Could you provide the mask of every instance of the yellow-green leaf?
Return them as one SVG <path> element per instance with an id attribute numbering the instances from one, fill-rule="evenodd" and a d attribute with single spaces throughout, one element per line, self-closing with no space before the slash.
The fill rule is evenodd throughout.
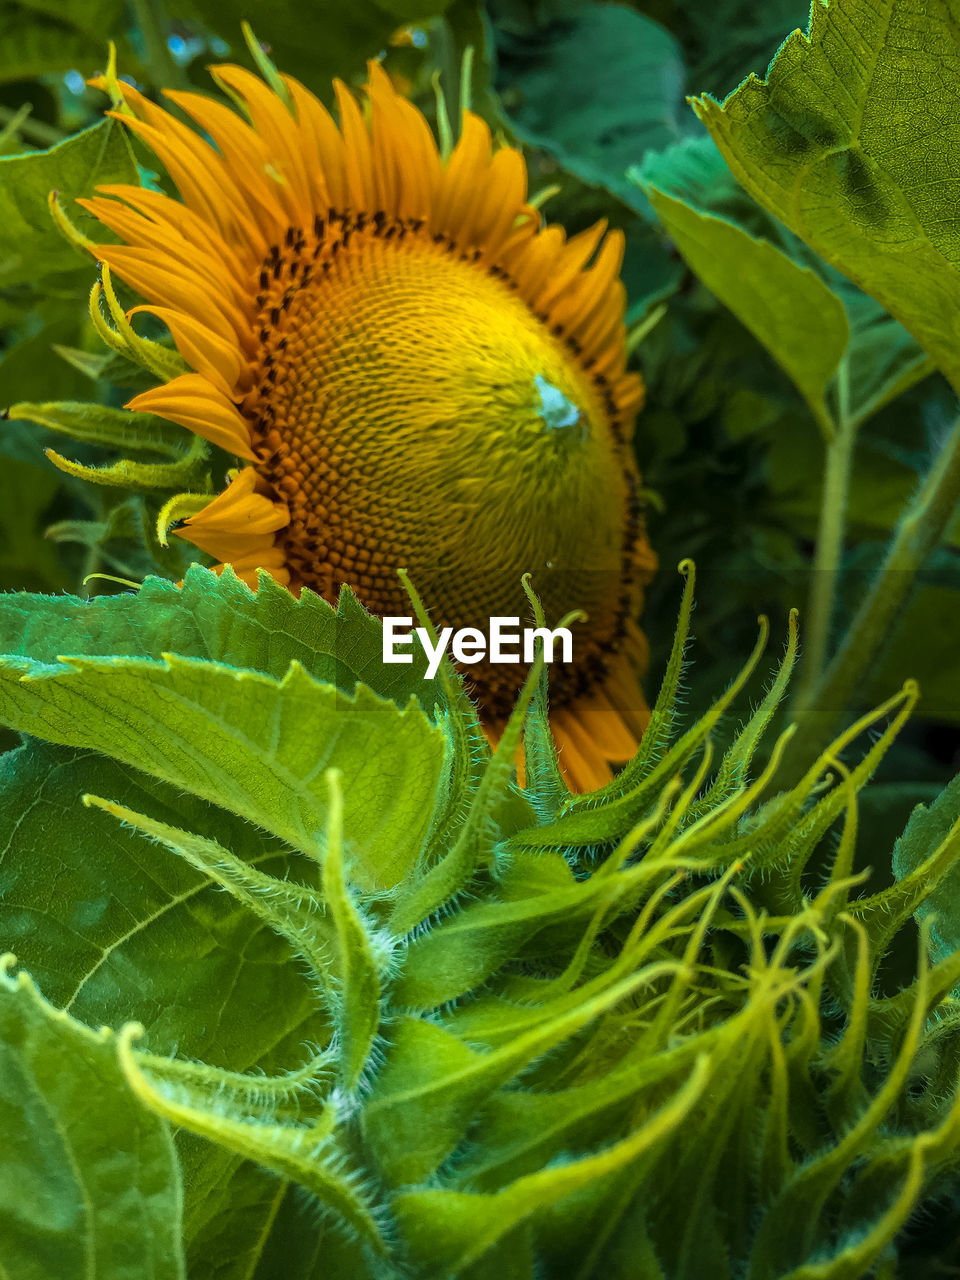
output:
<path id="1" fill-rule="evenodd" d="M 445 762 L 446 735 L 412 699 L 404 711 L 360 685 L 352 696 L 314 679 L 295 661 L 281 680 L 213 663 L 167 655 L 166 659 L 71 658 L 53 666 L 15 658 L 0 662 L 0 722 L 51 742 L 94 749 L 244 817 L 311 856 L 322 856 L 329 805 L 324 771 L 333 765 L 344 770 L 344 828 L 348 846 L 349 875 L 367 888 L 391 888 L 401 880 L 418 858 L 427 836 Z"/>
<path id="2" fill-rule="evenodd" d="M 45 1001 L 27 974 L 10 975 L 11 956 L 0 961 L 0 1128 L 4 1153 L 0 1166 L 0 1275 L 20 1280 L 183 1280 L 180 1176 L 168 1125 L 143 1110 L 127 1087 L 116 1060 L 116 1039 L 107 1028 L 95 1033 Z"/>
<path id="3" fill-rule="evenodd" d="M 694 104 L 739 181 L 752 195 L 825 258 L 886 307 L 924 346 L 955 385 L 960 385 L 960 224 L 956 217 L 956 178 L 960 161 L 960 14 L 952 0 L 831 0 L 829 5 L 813 0 L 808 37 L 796 30 L 782 46 L 764 81 L 752 75 L 722 105 L 706 96 Z"/>
<path id="4" fill-rule="evenodd" d="M 801 266 L 768 241 L 754 237 L 730 221 L 700 212 L 686 203 L 648 185 L 644 188 L 654 209 L 692 270 L 759 340 L 793 380 L 827 435 L 832 432 L 824 392 L 849 342 L 849 326 L 843 304 L 813 271 Z"/>

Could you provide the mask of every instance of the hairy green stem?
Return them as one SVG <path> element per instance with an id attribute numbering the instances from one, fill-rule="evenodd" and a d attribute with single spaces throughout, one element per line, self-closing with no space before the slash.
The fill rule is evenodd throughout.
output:
<path id="1" fill-rule="evenodd" d="M 792 769 L 802 768 L 813 760 L 831 729 L 855 696 L 857 687 L 889 633 L 921 566 L 943 537 L 960 500 L 960 422 L 959 418 L 896 532 L 879 575 L 868 592 L 837 654 L 824 674 L 817 681 L 799 706 L 799 729 L 791 756 Z"/>
<path id="2" fill-rule="evenodd" d="M 826 446 L 826 464 L 821 500 L 818 531 L 810 596 L 802 679 L 797 700 L 801 706 L 822 675 L 826 663 L 845 529 L 851 466 L 857 432 L 849 411 L 849 360 L 844 356 L 837 370 L 838 411 L 836 429 Z"/>

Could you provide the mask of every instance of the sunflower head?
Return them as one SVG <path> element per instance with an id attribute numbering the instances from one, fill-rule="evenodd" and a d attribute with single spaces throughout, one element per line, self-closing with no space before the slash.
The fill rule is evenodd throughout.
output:
<path id="1" fill-rule="evenodd" d="M 363 108 L 342 83 L 335 84 L 339 122 L 299 82 L 284 76 L 285 99 L 241 67 L 218 67 L 213 76 L 244 112 L 194 92 L 167 95 L 205 136 L 122 84 L 124 121 L 157 153 L 181 199 L 134 187 L 106 187 L 86 206 L 124 242 L 96 248 L 101 259 L 147 299 L 145 309 L 164 321 L 192 371 L 138 396 L 129 405 L 181 424 L 242 461 L 224 490 L 176 531 L 254 584 L 258 568 L 333 600 L 346 583 L 380 616 L 408 611 L 397 568 L 406 568 L 440 625 L 486 627 L 491 617 L 526 613 L 521 576 L 530 572 L 550 622 L 574 606 L 586 612 L 571 665 L 553 668 L 553 721 L 568 774 L 581 786 L 605 780 L 609 761 L 628 757 L 645 722 L 645 707 L 633 674 L 643 643 L 633 624 L 652 561 L 641 525 L 631 435 L 643 385 L 626 367 L 621 234 L 600 224 L 570 239 L 527 204 L 525 164 L 518 150 L 495 147 L 484 121 L 466 112 L 461 139 L 444 162 L 425 119 L 373 62 Z M 520 680 L 516 668 L 479 664 L 468 671 L 493 732 L 511 706 Z"/>

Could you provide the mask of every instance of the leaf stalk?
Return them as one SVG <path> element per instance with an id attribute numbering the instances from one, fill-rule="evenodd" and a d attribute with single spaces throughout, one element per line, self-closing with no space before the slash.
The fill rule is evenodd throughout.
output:
<path id="1" fill-rule="evenodd" d="M 895 623 L 920 568 L 940 542 L 960 500 L 960 423 L 958 419 L 896 532 L 880 572 L 865 597 L 840 648 L 824 674 L 809 689 L 798 706 L 799 730 L 792 754 L 795 768 L 799 770 L 816 755 L 818 741 L 822 742 L 856 694 L 857 688 Z"/>

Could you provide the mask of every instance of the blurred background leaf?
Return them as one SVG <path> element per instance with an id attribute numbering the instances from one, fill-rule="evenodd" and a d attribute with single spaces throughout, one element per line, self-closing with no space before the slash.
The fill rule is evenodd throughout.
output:
<path id="1" fill-rule="evenodd" d="M 240 22 L 250 20 L 274 62 L 282 69 L 300 78 L 327 100 L 332 97 L 330 83 L 334 77 L 349 79 L 362 73 L 366 60 L 383 52 L 396 29 L 441 15 L 451 0 L 352 0 L 347 5 L 338 0 L 312 0 L 308 5 L 296 0 L 272 0 L 261 8 L 235 0 L 167 0 L 167 16 L 193 28 L 200 22 L 227 47 L 232 57 L 253 66 L 239 36 Z"/>
<path id="2" fill-rule="evenodd" d="M 643 195 L 627 176 L 627 169 L 649 150 L 661 150 L 697 127 L 683 101 L 686 77 L 680 49 L 674 38 L 662 26 L 622 5 L 591 5 L 580 10 L 575 17 L 526 33 L 501 32 L 496 42 L 497 67 L 495 84 L 507 125 L 525 145 L 540 147 L 563 169 L 590 185 L 603 187 L 633 209 L 647 209 Z"/>
<path id="3" fill-rule="evenodd" d="M 56 190 L 60 204 L 81 233 L 97 226 L 93 219 L 74 203 L 76 197 L 91 195 L 101 183 L 138 183 L 137 168 L 125 130 L 114 120 L 106 119 L 44 152 L 0 158 L 0 222 L 4 228 L 3 250 L 0 259 L 0 286 L 5 292 L 15 285 L 31 285 L 41 294 L 56 286 L 61 276 L 82 270 L 89 279 L 89 259 L 65 240 L 52 221 L 47 198 Z M 62 281 L 59 288 L 67 290 L 70 282 Z"/>

